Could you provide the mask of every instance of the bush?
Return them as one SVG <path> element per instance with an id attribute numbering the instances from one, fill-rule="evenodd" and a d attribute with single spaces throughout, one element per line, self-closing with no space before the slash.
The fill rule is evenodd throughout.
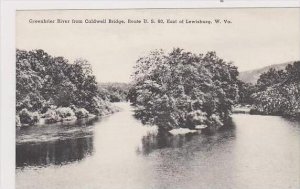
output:
<path id="1" fill-rule="evenodd" d="M 37 112 L 32 112 L 28 111 L 25 107 L 25 109 L 22 109 L 19 113 L 20 123 L 23 124 L 32 125 L 36 124 L 39 120 L 39 116 Z"/>
<path id="2" fill-rule="evenodd" d="M 187 125 L 191 125 L 193 126 L 207 124 L 207 113 L 203 112 L 200 110 L 195 110 L 197 111 L 193 111 L 189 113 L 188 112 L 187 118 L 190 123 L 190 124 Z"/>
<path id="3" fill-rule="evenodd" d="M 214 114 L 212 115 L 211 115 L 209 119 L 210 125 L 211 126 L 213 126 L 217 128 L 221 126 L 223 126 L 224 123 L 223 122 L 220 117 L 221 116 L 219 116 L 215 114 Z"/>
<path id="4" fill-rule="evenodd" d="M 91 113 L 99 116 L 103 116 L 114 112 L 110 103 L 98 97 L 94 97 L 92 100 L 92 103 L 85 109 Z"/>
<path id="5" fill-rule="evenodd" d="M 89 112 L 85 109 L 84 108 L 80 108 L 75 110 L 75 114 L 78 119 L 83 118 L 85 118 L 89 116 Z"/>
<path id="6" fill-rule="evenodd" d="M 71 108 L 67 107 L 60 107 L 55 110 L 58 116 L 62 118 L 72 117 L 76 115 L 75 114 L 73 110 Z"/>
<path id="7" fill-rule="evenodd" d="M 21 126 L 20 118 L 17 114 L 15 120 L 16 118 L 15 122 L 16 120 L 16 126 L 19 127 Z"/>
<path id="8" fill-rule="evenodd" d="M 55 123 L 61 121 L 61 120 L 60 116 L 56 113 L 56 111 L 52 109 L 48 109 L 48 110 L 44 115 L 46 124 L 47 123 Z"/>
<path id="9" fill-rule="evenodd" d="M 56 109 L 49 109 L 44 115 L 46 124 L 47 123 L 54 123 L 62 121 L 72 121 L 76 119 L 74 111 L 71 108 L 67 107 L 60 107 Z"/>

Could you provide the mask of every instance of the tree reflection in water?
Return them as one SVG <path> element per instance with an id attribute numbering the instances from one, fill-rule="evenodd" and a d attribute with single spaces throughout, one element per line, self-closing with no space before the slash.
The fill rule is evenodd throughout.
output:
<path id="1" fill-rule="evenodd" d="M 206 151 L 212 148 L 212 146 L 232 140 L 235 136 L 235 124 L 231 121 L 226 125 L 222 127 L 217 130 L 212 129 L 212 130 L 207 129 L 200 131 L 196 133 L 189 133 L 185 134 L 173 135 L 168 132 L 164 130 L 160 130 L 156 133 L 149 133 L 145 136 L 143 136 L 141 141 L 142 145 L 137 149 L 137 153 L 140 153 L 144 155 L 148 155 L 155 150 L 166 148 L 181 148 L 185 146 L 185 145 L 189 143 L 189 148 L 193 148 L 193 150 L 198 151 L 204 150 Z"/>
<path id="2" fill-rule="evenodd" d="M 49 125 L 24 128 L 17 130 L 16 149 L 16 168 L 22 168 L 30 166 L 39 167 L 45 167 L 51 165 L 62 165 L 81 160 L 87 156 L 92 154 L 94 150 L 94 124 L 100 119 L 97 118 L 87 119 L 78 120 L 74 123 L 58 123 Z"/>
<path id="3" fill-rule="evenodd" d="M 22 168 L 26 166 L 35 166 L 44 167 L 50 165 L 61 165 L 80 160 L 93 153 L 93 136 L 89 136 L 89 137 L 73 139 L 59 140 L 51 142 L 45 142 L 29 144 L 18 144 L 16 147 L 16 164 L 17 168 Z"/>

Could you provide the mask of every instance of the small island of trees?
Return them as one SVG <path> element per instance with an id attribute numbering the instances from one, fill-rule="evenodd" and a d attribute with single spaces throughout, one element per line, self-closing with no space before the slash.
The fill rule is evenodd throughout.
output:
<path id="1" fill-rule="evenodd" d="M 223 125 L 229 118 L 233 105 L 238 101 L 238 72 L 236 67 L 229 63 L 218 57 L 215 52 L 209 52 L 205 54 L 195 54 L 176 48 L 167 54 L 161 50 L 153 51 L 147 56 L 141 58 L 137 61 L 134 74 L 133 73 L 134 82 L 129 94 L 129 99 L 136 108 L 136 117 L 142 120 L 142 123 L 155 124 L 162 128 L 167 130 L 184 127 L 192 129 L 198 127 L 203 128 L 207 126 L 212 127 L 218 127 Z"/>

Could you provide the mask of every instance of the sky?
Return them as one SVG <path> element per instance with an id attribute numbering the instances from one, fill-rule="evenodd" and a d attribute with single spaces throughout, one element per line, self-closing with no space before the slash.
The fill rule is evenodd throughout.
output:
<path id="1" fill-rule="evenodd" d="M 17 11 L 16 18 L 16 47 L 24 50 L 43 49 L 49 54 L 55 56 L 63 56 L 71 62 L 78 58 L 87 59 L 91 64 L 98 82 L 129 82 L 131 74 L 137 59 L 148 54 L 151 50 L 162 49 L 168 52 L 175 46 L 197 54 L 209 51 L 216 51 L 217 55 L 223 59 L 234 63 L 240 71 L 250 70 L 274 64 L 283 63 L 300 59 L 300 8 L 237 8 L 235 9 L 147 9 L 125 10 L 95 10 Z M 117 19 L 126 21 L 133 20 L 153 19 L 156 23 L 152 24 L 135 24 L 131 23 L 119 24 L 100 23 L 96 24 L 86 23 L 81 24 L 61 23 L 30 23 L 30 20 L 42 20 L 45 19 L 59 19 L 70 20 L 74 19 L 78 20 L 95 19 L 100 20 Z M 190 20 L 213 21 L 218 18 L 223 22 L 219 24 L 179 24 L 180 20 Z M 177 20 L 177 24 L 157 23 L 157 19 L 168 19 Z M 229 20 L 231 24 L 224 24 L 224 19 Z"/>

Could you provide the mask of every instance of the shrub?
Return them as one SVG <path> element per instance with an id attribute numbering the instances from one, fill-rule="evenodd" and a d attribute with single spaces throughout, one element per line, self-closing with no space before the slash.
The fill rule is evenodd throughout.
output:
<path id="1" fill-rule="evenodd" d="M 76 119 L 77 119 L 74 112 L 71 108 L 67 107 L 60 107 L 56 109 L 49 109 L 44 115 L 46 124 L 47 123 L 53 123 L 63 121 L 72 121 Z"/>
<path id="2" fill-rule="evenodd" d="M 212 114 L 209 119 L 210 125 L 210 126 L 219 127 L 223 125 L 223 121 L 221 120 L 220 116 L 216 115 L 217 114 Z"/>
<path id="3" fill-rule="evenodd" d="M 16 118 L 15 122 L 16 120 L 16 126 L 19 127 L 21 126 L 21 123 L 20 118 L 17 114 L 15 120 Z"/>
<path id="4" fill-rule="evenodd" d="M 87 108 L 86 106 L 87 111 L 88 111 L 93 114 L 101 116 L 109 114 L 114 112 L 110 103 L 98 97 L 94 97 L 92 100 L 92 102 Z"/>
<path id="5" fill-rule="evenodd" d="M 67 107 L 60 107 L 55 110 L 58 116 L 62 118 L 72 117 L 76 115 L 75 114 L 73 110 L 71 108 Z"/>
<path id="6" fill-rule="evenodd" d="M 200 110 L 195 110 L 197 111 L 193 111 L 189 113 L 188 112 L 187 118 L 190 124 L 187 125 L 191 125 L 193 126 L 198 125 L 207 124 L 207 113 L 203 112 Z"/>
<path id="7" fill-rule="evenodd" d="M 23 109 L 19 112 L 19 116 L 21 124 L 25 124 L 32 125 L 36 124 L 39 120 L 39 116 L 37 112 L 32 112 L 28 111 L 25 107 L 25 109 Z"/>
<path id="8" fill-rule="evenodd" d="M 75 114 L 78 119 L 83 118 L 85 118 L 89 116 L 89 112 L 85 109 L 84 108 L 80 108 L 75 110 Z"/>
<path id="9" fill-rule="evenodd" d="M 61 121 L 61 120 L 60 116 L 56 113 L 56 111 L 52 109 L 48 109 L 48 110 L 44 115 L 46 124 L 47 123 L 53 123 Z"/>

